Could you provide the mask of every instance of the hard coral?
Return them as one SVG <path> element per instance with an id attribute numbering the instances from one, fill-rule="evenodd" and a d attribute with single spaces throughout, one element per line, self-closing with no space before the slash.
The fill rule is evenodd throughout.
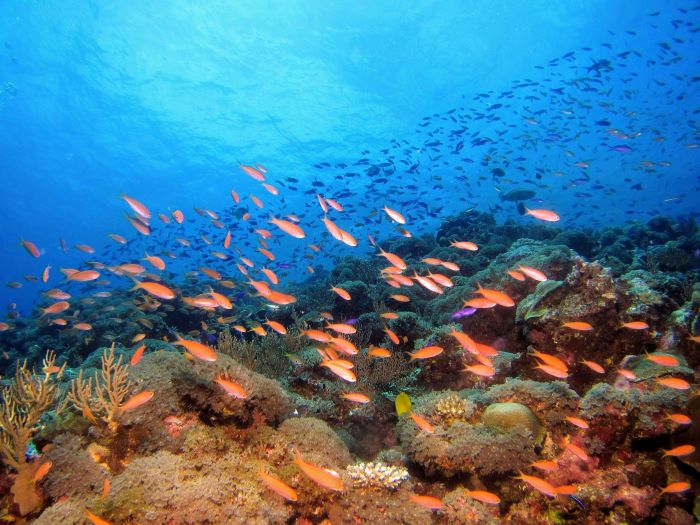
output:
<path id="1" fill-rule="evenodd" d="M 402 467 L 392 466 L 379 462 L 370 462 L 347 466 L 346 471 L 352 481 L 352 485 L 357 488 L 375 488 L 392 490 L 396 490 L 403 482 L 409 478 L 408 471 Z"/>

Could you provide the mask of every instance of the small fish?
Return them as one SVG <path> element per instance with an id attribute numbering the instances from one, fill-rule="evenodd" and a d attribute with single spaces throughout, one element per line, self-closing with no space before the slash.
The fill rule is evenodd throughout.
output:
<path id="1" fill-rule="evenodd" d="M 665 450 L 663 456 L 682 457 L 693 454 L 695 451 L 695 446 L 687 444 L 686 445 L 682 445 L 669 450 Z"/>
<path id="2" fill-rule="evenodd" d="M 370 398 L 366 395 L 358 392 L 351 392 L 347 393 L 343 393 L 342 396 L 345 399 L 356 403 L 365 404 L 370 402 Z"/>
<path id="3" fill-rule="evenodd" d="M 538 491 L 548 496 L 553 497 L 557 495 L 556 488 L 547 481 L 541 478 L 534 476 L 526 475 L 521 472 L 520 475 L 515 477 L 515 478 L 523 481 L 527 483 Z"/>
<path id="4" fill-rule="evenodd" d="M 688 425 L 692 423 L 692 421 L 690 417 L 684 414 L 678 414 L 680 413 L 676 414 L 672 414 L 667 416 L 667 420 L 668 419 L 675 423 L 683 425 Z"/>
<path id="5" fill-rule="evenodd" d="M 409 496 L 409 500 L 429 510 L 436 510 L 441 509 L 445 504 L 438 498 L 430 496 L 413 494 Z"/>
<path id="6" fill-rule="evenodd" d="M 295 446 L 294 451 L 295 456 L 294 463 L 300 468 L 304 474 L 321 487 L 336 491 L 340 491 L 344 490 L 344 486 L 342 480 L 337 472 L 306 462 L 301 455 L 298 449 Z"/>
<path id="7" fill-rule="evenodd" d="M 146 348 L 146 344 L 143 344 L 134 352 L 130 360 L 130 366 L 134 366 L 139 363 L 141 359 Z"/>
<path id="8" fill-rule="evenodd" d="M 548 222 L 556 222 L 560 220 L 560 216 L 554 212 L 549 210 L 543 209 L 530 209 L 524 206 L 525 214 L 533 217 L 540 220 Z"/>
<path id="9" fill-rule="evenodd" d="M 410 361 L 426 359 L 438 356 L 445 350 L 441 347 L 437 346 L 428 346 L 420 349 L 410 354 Z"/>
<path id="10" fill-rule="evenodd" d="M 582 331 L 589 331 L 593 330 L 593 326 L 587 322 L 579 321 L 574 321 L 572 322 L 566 322 L 562 324 L 562 326 L 573 330 Z"/>
<path id="11" fill-rule="evenodd" d="M 90 511 L 88 509 L 84 509 L 85 514 L 88 519 L 94 524 L 92 525 L 112 525 L 112 523 L 94 514 Z"/>
<path id="12" fill-rule="evenodd" d="M 139 393 L 132 396 L 119 407 L 122 413 L 124 412 L 138 408 L 152 399 L 154 395 L 154 391 L 143 391 Z"/>
<path id="13" fill-rule="evenodd" d="M 32 482 L 38 482 L 48 473 L 52 466 L 52 461 L 46 461 L 39 466 L 35 472 L 32 478 Z"/>
<path id="14" fill-rule="evenodd" d="M 684 482 L 674 482 L 661 489 L 661 494 L 672 493 L 681 493 L 689 490 L 691 486 L 690 483 Z"/>
<path id="15" fill-rule="evenodd" d="M 423 431 L 429 434 L 434 433 L 434 428 L 430 422 L 424 417 L 419 415 L 412 411 L 410 411 L 410 415 L 413 420 L 418 427 Z"/>
<path id="16" fill-rule="evenodd" d="M 501 500 L 497 495 L 487 491 L 479 490 L 469 490 L 465 489 L 465 493 L 469 496 L 475 499 L 484 503 L 495 505 L 499 504 Z"/>
<path id="17" fill-rule="evenodd" d="M 235 382 L 229 379 L 220 376 L 214 381 L 222 387 L 227 394 L 232 396 L 238 399 L 248 399 L 248 394 L 242 386 Z"/>
<path id="18" fill-rule="evenodd" d="M 663 377 L 656 379 L 656 382 L 661 385 L 670 388 L 680 390 L 686 390 L 690 389 L 690 384 L 686 381 L 680 378 L 672 377 Z"/>
<path id="19" fill-rule="evenodd" d="M 271 490 L 285 499 L 289 501 L 297 501 L 298 497 L 297 492 L 291 487 L 279 479 L 265 472 L 262 467 L 258 469 L 258 475 L 266 486 Z"/>
<path id="20" fill-rule="evenodd" d="M 404 414 L 412 411 L 412 403 L 409 396 L 404 392 L 400 392 L 395 399 L 395 407 L 398 417 L 400 417 Z"/>

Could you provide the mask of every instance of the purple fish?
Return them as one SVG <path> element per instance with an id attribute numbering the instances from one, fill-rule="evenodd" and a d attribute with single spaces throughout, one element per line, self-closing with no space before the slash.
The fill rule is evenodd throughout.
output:
<path id="1" fill-rule="evenodd" d="M 628 153 L 633 151 L 634 150 L 630 147 L 626 145 L 618 145 L 610 148 L 610 150 L 623 153 Z"/>
<path id="2" fill-rule="evenodd" d="M 465 307 L 453 313 L 450 318 L 453 320 L 455 320 L 459 319 L 473 315 L 476 311 L 476 309 L 472 307 Z"/>

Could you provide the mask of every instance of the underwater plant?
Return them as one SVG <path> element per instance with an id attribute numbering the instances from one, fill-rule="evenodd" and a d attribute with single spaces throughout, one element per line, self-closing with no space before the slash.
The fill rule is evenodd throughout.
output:
<path id="1" fill-rule="evenodd" d="M 65 406 L 65 401 L 59 401 L 60 393 L 58 383 L 65 370 L 65 363 L 61 367 L 55 366 L 56 356 L 54 352 L 48 351 L 44 357 L 42 371 L 38 373 L 28 369 L 26 362 L 17 365 L 15 377 L 11 385 L 3 388 L 0 406 L 0 452 L 5 463 L 16 471 L 12 487 L 12 494 L 22 516 L 31 513 L 41 508 L 43 500 L 36 490 L 40 469 L 50 468 L 50 463 L 42 463 L 38 460 L 28 461 L 27 452 L 32 435 L 39 430 L 41 417 L 54 406 L 56 414 L 61 412 Z"/>

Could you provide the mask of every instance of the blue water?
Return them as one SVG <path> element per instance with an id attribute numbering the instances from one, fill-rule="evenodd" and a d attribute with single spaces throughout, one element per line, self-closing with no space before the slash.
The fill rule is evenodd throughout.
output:
<path id="1" fill-rule="evenodd" d="M 564 228 L 617 224 L 658 214 L 677 215 L 698 211 L 698 94 L 698 4 L 688 2 L 470 1 L 372 2 L 284 1 L 121 2 L 9 0 L 0 4 L 0 173 L 3 181 L 0 197 L 0 282 L 22 282 L 20 289 L 2 287 L 0 301 L 28 310 L 40 291 L 60 284 L 58 268 L 73 267 L 90 259 L 112 264 L 134 261 L 147 250 L 177 249 L 176 236 L 195 238 L 202 230 L 219 245 L 224 234 L 194 212 L 193 207 L 222 211 L 232 209 L 230 190 L 235 188 L 262 228 L 268 216 L 294 213 L 308 223 L 306 242 L 319 242 L 324 231 L 314 193 L 337 195 L 348 211 L 334 217 L 361 242 L 356 250 L 331 242 L 312 264 L 330 266 L 330 256 L 369 253 L 367 232 L 380 239 L 397 233 L 387 223 L 376 224 L 374 215 L 385 203 L 407 214 L 413 235 L 433 229 L 443 217 L 469 207 L 493 212 L 499 220 L 533 221 L 518 214 L 513 203 L 500 201 L 498 193 L 517 188 L 535 189 L 540 202 L 530 205 L 558 211 Z M 140 200 L 156 213 L 180 209 L 194 222 L 182 233 L 154 218 L 152 239 L 141 239 L 125 219 L 121 191 Z M 239 163 L 266 165 L 269 179 L 282 193 L 274 198 L 237 168 Z M 305 276 L 301 245 L 284 238 L 274 253 Z M 252 254 L 257 246 L 245 227 L 226 219 L 243 254 Z M 368 177 L 368 166 L 390 161 L 397 167 L 384 183 Z M 114 255 L 110 231 L 134 239 L 128 252 Z M 21 237 L 35 242 L 44 255 L 34 260 L 18 244 Z M 39 276 L 48 263 L 55 273 L 47 285 L 26 281 L 25 275 Z M 72 248 L 76 242 L 93 245 L 97 253 L 89 256 Z M 267 208 L 259 212 L 247 198 L 251 192 L 264 200 Z M 66 255 L 58 248 L 61 236 L 71 248 Z M 505 177 L 493 178 L 493 168 L 503 168 Z M 609 129 L 617 129 L 629 138 L 611 136 Z M 423 217 L 418 201 L 433 211 Z M 629 145 L 630 153 L 610 148 Z M 315 179 L 326 184 L 320 189 L 311 185 Z M 590 68 L 607 60 L 611 67 Z M 325 161 L 331 168 L 314 168 Z"/>

